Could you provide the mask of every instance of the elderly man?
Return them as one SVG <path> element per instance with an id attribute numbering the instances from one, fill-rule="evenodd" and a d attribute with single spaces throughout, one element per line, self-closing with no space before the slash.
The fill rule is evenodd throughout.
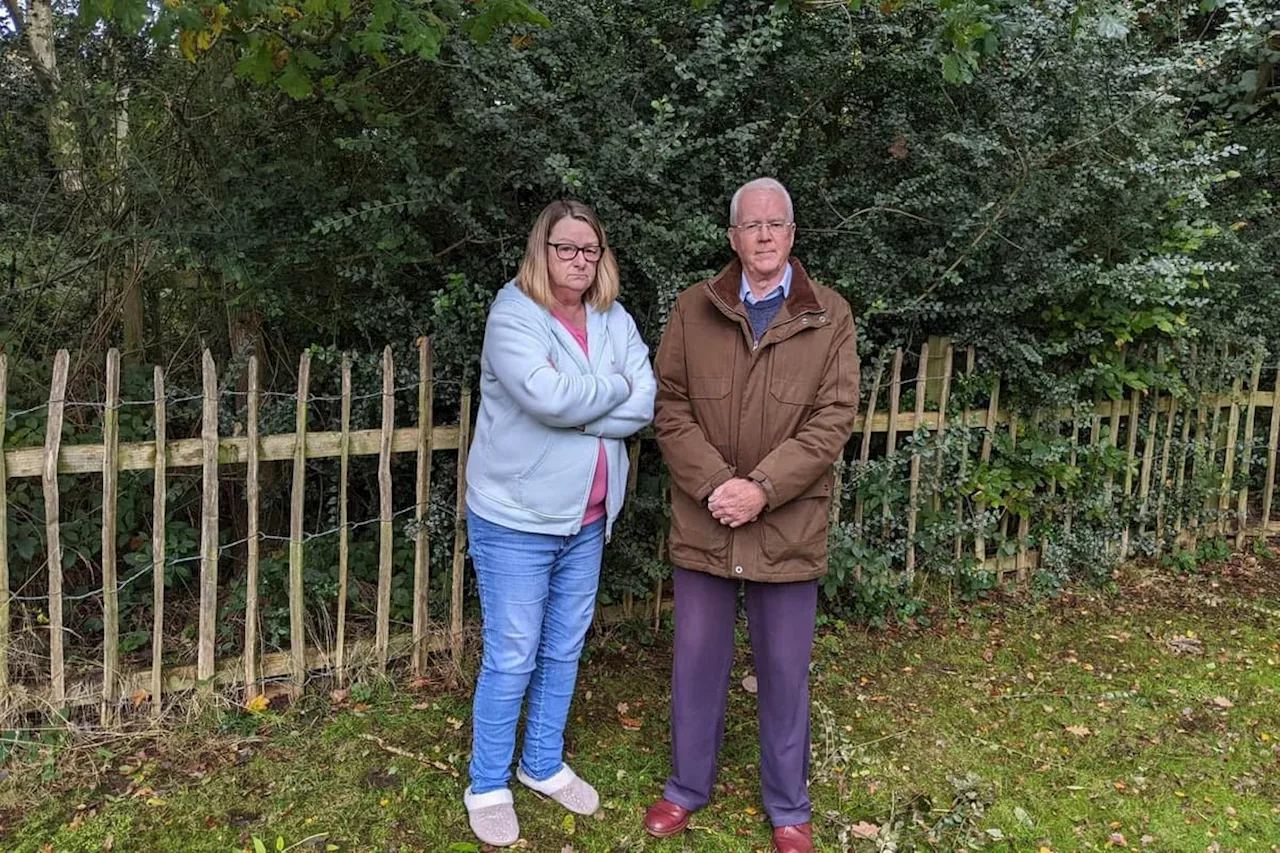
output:
<path id="1" fill-rule="evenodd" d="M 846 300 L 809 278 L 800 262 L 790 256 L 795 230 L 791 198 L 780 182 L 762 177 L 741 187 L 731 200 L 728 238 L 737 258 L 714 278 L 687 289 L 679 297 L 658 349 L 655 430 L 673 482 L 670 543 L 676 605 L 672 709 L 672 771 L 661 799 L 648 808 L 643 825 L 652 836 L 680 834 L 711 795 L 724 728 L 739 584 L 745 582 L 746 608 L 758 690 L 761 790 L 777 853 L 812 851 L 807 775 L 810 749 L 808 674 L 815 622 L 819 578 L 827 571 L 829 507 L 833 482 L 832 467 L 850 436 L 857 410 L 859 375 L 854 322 Z"/>

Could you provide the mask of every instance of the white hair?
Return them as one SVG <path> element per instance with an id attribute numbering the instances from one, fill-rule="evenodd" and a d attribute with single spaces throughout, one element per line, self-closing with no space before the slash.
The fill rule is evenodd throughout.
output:
<path id="1" fill-rule="evenodd" d="M 791 198 L 786 188 L 776 179 L 768 177 L 762 177 L 750 181 L 740 187 L 733 195 L 730 206 L 730 226 L 736 225 L 740 201 L 742 196 L 747 192 L 760 191 L 769 191 L 779 193 L 785 202 L 787 213 L 787 217 L 789 221 L 794 219 L 794 212 Z"/>

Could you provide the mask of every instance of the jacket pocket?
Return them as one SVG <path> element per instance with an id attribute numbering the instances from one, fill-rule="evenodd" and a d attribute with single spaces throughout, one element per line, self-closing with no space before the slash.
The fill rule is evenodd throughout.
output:
<path id="1" fill-rule="evenodd" d="M 562 519 L 573 518 L 581 513 L 593 478 L 600 439 L 582 434 L 562 430 L 549 432 L 540 453 L 515 481 L 519 504 L 523 508 L 545 518 Z"/>
<path id="2" fill-rule="evenodd" d="M 770 395 L 779 402 L 793 405 L 812 406 L 816 398 L 819 377 L 815 376 L 776 374 L 770 379 Z"/>
<path id="3" fill-rule="evenodd" d="M 672 561 L 677 565 L 688 568 L 724 565 L 727 561 L 731 533 L 730 528 L 719 523 L 705 506 L 678 488 L 673 488 L 670 533 L 670 548 Z"/>
<path id="4" fill-rule="evenodd" d="M 725 398 L 730 393 L 733 377 L 726 375 L 720 376 L 690 376 L 688 380 L 688 395 L 690 399 L 704 399 L 713 400 Z"/>
<path id="5" fill-rule="evenodd" d="M 776 565 L 787 561 L 804 560 L 818 561 L 826 551 L 829 528 L 832 475 L 828 472 L 797 497 L 780 507 L 768 511 L 761 516 L 762 538 L 762 551 L 769 562 Z"/>

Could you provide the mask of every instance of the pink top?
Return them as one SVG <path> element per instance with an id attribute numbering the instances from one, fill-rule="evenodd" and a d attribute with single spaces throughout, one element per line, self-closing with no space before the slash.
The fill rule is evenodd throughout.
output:
<path id="1" fill-rule="evenodd" d="M 584 527 L 606 516 L 607 475 L 607 463 L 603 440 L 598 440 L 598 453 L 593 482 L 589 494 L 583 520 Z M 552 315 L 570 332 L 582 349 L 584 355 L 589 355 L 587 333 L 585 329 L 578 329 L 558 314 Z"/>

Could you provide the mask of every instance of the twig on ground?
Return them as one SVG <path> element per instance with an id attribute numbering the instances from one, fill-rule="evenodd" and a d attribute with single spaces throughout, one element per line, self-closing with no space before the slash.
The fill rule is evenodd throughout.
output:
<path id="1" fill-rule="evenodd" d="M 362 732 L 359 737 L 364 740 L 374 743 L 381 749 L 391 754 L 410 759 L 455 777 L 459 776 L 457 771 L 445 762 L 431 759 L 419 753 L 415 753 L 387 743 L 378 736 Z"/>

